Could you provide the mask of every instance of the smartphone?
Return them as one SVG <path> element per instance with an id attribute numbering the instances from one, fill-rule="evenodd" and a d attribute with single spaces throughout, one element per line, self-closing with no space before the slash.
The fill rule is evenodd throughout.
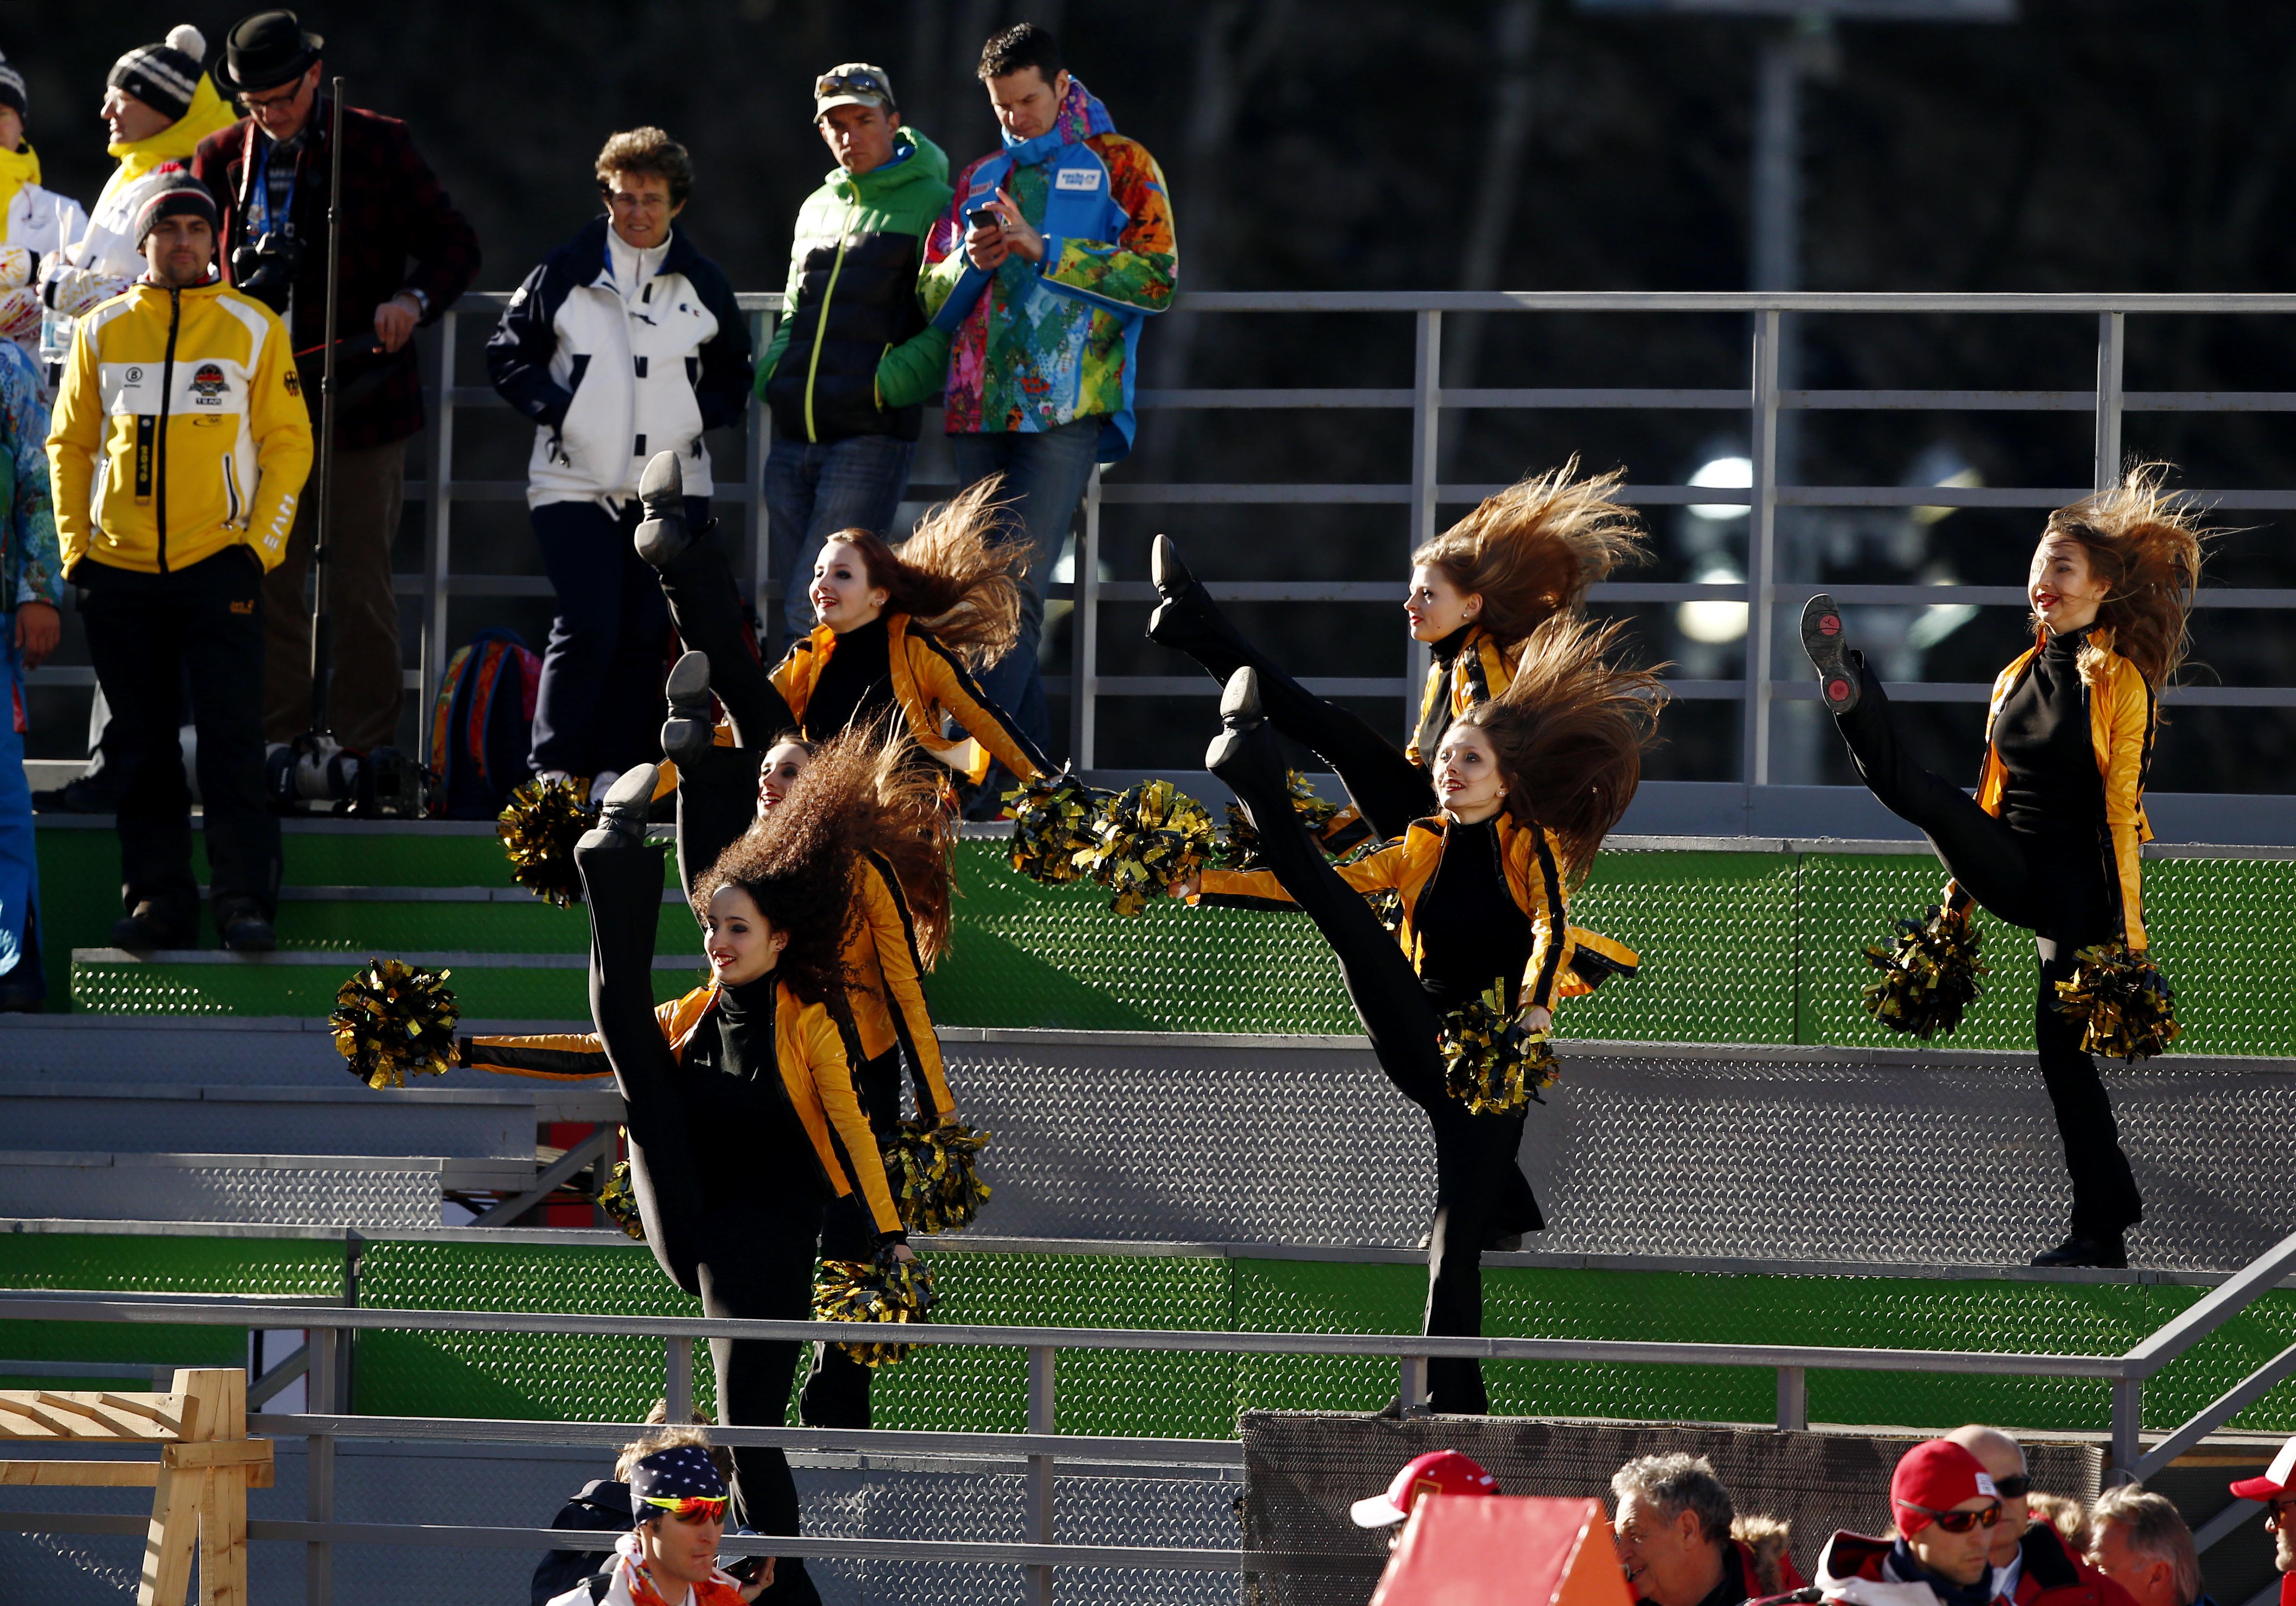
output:
<path id="1" fill-rule="evenodd" d="M 982 206 L 972 210 L 965 216 L 969 227 L 1003 228 L 1003 216 L 992 206 Z"/>

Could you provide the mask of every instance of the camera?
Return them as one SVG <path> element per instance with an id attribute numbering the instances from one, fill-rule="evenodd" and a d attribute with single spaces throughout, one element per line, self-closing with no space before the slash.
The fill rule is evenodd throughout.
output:
<path id="1" fill-rule="evenodd" d="M 308 733 L 292 743 L 275 746 L 266 756 L 266 786 L 275 813 L 302 815 L 311 803 L 326 804 L 334 815 L 360 818 L 418 818 L 429 810 L 438 781 L 432 774 L 393 748 L 385 746 L 366 753 L 341 747 L 330 736 Z"/>
<path id="2" fill-rule="evenodd" d="M 260 300 L 284 316 L 305 250 L 302 241 L 268 230 L 251 242 L 236 247 L 230 257 L 234 287 Z"/>

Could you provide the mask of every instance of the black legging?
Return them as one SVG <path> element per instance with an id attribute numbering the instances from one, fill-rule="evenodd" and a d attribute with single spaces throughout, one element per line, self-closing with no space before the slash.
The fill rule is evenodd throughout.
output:
<path id="1" fill-rule="evenodd" d="M 2072 1186 L 2071 1233 L 2074 1236 L 2110 1241 L 2143 1218 L 2142 1200 L 2120 1139 L 2110 1101 L 2092 1058 L 2080 1049 L 2082 1028 L 2058 1011 L 2054 984 L 2072 976 L 2079 949 L 2118 938 L 2120 924 L 2103 856 L 2112 849 L 2102 822 L 2044 832 L 2020 831 L 1980 808 L 1970 795 L 1906 758 L 1882 685 L 1861 663 L 1862 688 L 1858 706 L 1835 721 L 1868 788 L 1890 811 L 1921 829 L 1957 884 L 2000 920 L 2034 930 L 2040 966 L 2034 1015 L 2037 1056 L 2054 1107 Z"/>
<path id="2" fill-rule="evenodd" d="M 1423 1331 L 1431 1335 L 1479 1335 L 1481 1332 L 1480 1253 L 1494 1233 L 1538 1230 L 1545 1223 L 1515 1159 L 1525 1130 L 1525 1116 L 1473 1115 L 1445 1092 L 1437 1011 L 1398 944 L 1361 895 L 1347 885 L 1316 846 L 1290 802 L 1282 758 L 1267 729 L 1249 733 L 1216 771 L 1250 812 L 1267 865 L 1296 904 L 1310 916 L 1339 960 L 1349 993 L 1382 1069 L 1399 1091 L 1421 1107 L 1429 1118 L 1436 1154 L 1437 1200 L 1429 1241 L 1429 1284 Z M 1437 1412 L 1479 1414 L 1488 1410 L 1480 1363 L 1472 1359 L 1434 1359 L 1429 1365 L 1430 1403 Z"/>
<path id="3" fill-rule="evenodd" d="M 626 1104 L 632 1187 L 649 1245 L 665 1274 L 714 1317 L 802 1320 L 809 1318 L 819 1194 L 811 1179 L 758 1174 L 742 1180 L 743 1202 L 713 1207 L 707 1199 L 672 1053 L 655 1013 L 651 984 L 664 857 L 659 847 L 578 847 L 575 855 L 592 917 L 591 1000 L 594 1023 Z M 710 1340 L 721 1422 L 743 1426 L 783 1426 L 800 1347 L 795 1341 Z M 789 1463 L 779 1447 L 743 1446 L 734 1449 L 735 1520 L 767 1535 L 799 1533 L 800 1509 Z M 766 1601 L 817 1605 L 819 1597 L 800 1559 L 783 1557 Z"/>
<path id="4" fill-rule="evenodd" d="M 1169 644 L 1187 653 L 1223 685 L 1242 666 L 1257 670 L 1263 709 L 1273 728 L 1312 750 L 1333 769 L 1374 832 L 1382 840 L 1403 834 L 1412 822 L 1435 813 L 1437 800 L 1428 772 L 1359 717 L 1311 692 L 1241 635 L 1199 583 L 1174 604 L 1184 610 L 1185 628 L 1174 630 Z"/>
<path id="5" fill-rule="evenodd" d="M 766 668 L 754 654 L 744 624 L 741 595 L 718 529 L 697 532 L 688 548 L 657 572 L 678 637 L 685 649 L 705 652 L 710 662 L 710 689 L 723 705 L 742 746 L 760 748 L 798 723 Z"/>

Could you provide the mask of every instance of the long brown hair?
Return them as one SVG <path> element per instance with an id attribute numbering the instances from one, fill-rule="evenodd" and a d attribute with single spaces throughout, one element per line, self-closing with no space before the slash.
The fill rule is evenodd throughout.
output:
<path id="1" fill-rule="evenodd" d="M 2120 485 L 2051 513 L 2042 535 L 2073 538 L 2086 550 L 2093 574 L 2109 586 L 2097 619 L 2112 632 L 2111 648 L 2133 663 L 2155 692 L 2164 687 L 2183 661 L 2189 644 L 2188 621 L 2208 541 L 2216 533 L 2201 526 L 2187 497 L 2163 488 L 2170 465 L 2151 462 L 2130 467 Z"/>
<path id="2" fill-rule="evenodd" d="M 1019 583 L 1029 569 L 1029 548 L 1022 543 L 1000 538 L 999 520 L 1002 476 L 981 481 L 928 512 L 912 536 L 896 549 L 873 532 L 854 528 L 831 535 L 828 541 L 849 545 L 860 558 L 871 586 L 888 591 L 887 612 L 905 612 L 963 658 L 975 673 L 1001 658 L 1018 641 L 1021 604 Z"/>
<path id="3" fill-rule="evenodd" d="M 950 934 L 955 818 L 943 804 L 940 766 L 924 757 L 910 734 L 889 714 L 865 729 L 849 729 L 833 740 L 824 751 L 849 743 L 859 750 L 850 791 L 837 805 L 851 812 L 860 849 L 879 855 L 890 867 L 898 889 L 908 905 L 920 963 L 930 971 L 947 950 Z M 793 790 L 799 791 L 812 784 L 814 768 L 810 765 Z"/>
<path id="4" fill-rule="evenodd" d="M 1648 560 L 1638 515 L 1613 499 L 1624 479 L 1620 471 L 1578 480 L 1578 459 L 1574 455 L 1559 469 L 1522 479 L 1483 501 L 1473 512 L 1413 553 L 1412 562 L 1435 567 L 1464 594 L 1482 596 L 1479 622 L 1507 650 L 1516 647 L 1553 616 L 1576 609 L 1588 587 L 1621 564 Z"/>
<path id="5" fill-rule="evenodd" d="M 1655 743 L 1658 716 L 1667 698 L 1655 670 L 1618 666 L 1607 658 L 1625 627 L 1621 621 L 1598 622 L 1567 616 L 1553 619 L 1534 633 L 1521 652 L 1514 678 L 1499 696 L 1462 715 L 1452 728 L 1479 728 L 1489 742 L 1506 784 L 1505 807 L 1520 825 L 1549 828 L 1557 836 L 1566 883 L 1574 888 L 1584 879 L 1605 835 L 1621 817 L 1638 787 L 1642 753 Z"/>

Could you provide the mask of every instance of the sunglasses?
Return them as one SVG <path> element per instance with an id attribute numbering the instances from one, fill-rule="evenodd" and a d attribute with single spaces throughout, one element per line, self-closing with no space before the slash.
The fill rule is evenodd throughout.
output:
<path id="1" fill-rule="evenodd" d="M 685 1521 L 702 1520 L 723 1521 L 729 1502 L 728 1497 L 706 1497 L 693 1496 L 674 1497 L 644 1496 L 642 1502 Z"/>
<path id="2" fill-rule="evenodd" d="M 890 100 L 890 91 L 876 75 L 868 73 L 825 74 L 816 80 L 815 93 L 817 101 L 839 94 L 858 94 L 877 96 Z"/>
<path id="3" fill-rule="evenodd" d="M 1978 1511 L 1940 1511 L 1900 1502 L 1902 1509 L 1926 1515 L 1944 1532 L 1956 1535 L 1966 1534 L 1980 1527 L 1989 1529 L 1997 1524 L 2001 1516 L 2001 1507 L 1997 1503 Z"/>
<path id="4" fill-rule="evenodd" d="M 2005 1500 L 2025 1497 L 2030 1491 L 2033 1483 L 2030 1476 L 2021 1474 L 2010 1477 L 1996 1478 L 1994 1481 L 1997 1494 Z"/>

